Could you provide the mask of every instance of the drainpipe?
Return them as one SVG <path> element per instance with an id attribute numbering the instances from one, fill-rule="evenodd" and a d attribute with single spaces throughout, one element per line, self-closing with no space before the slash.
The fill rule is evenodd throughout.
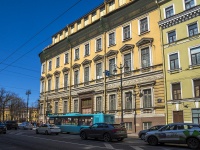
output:
<path id="1" fill-rule="evenodd" d="M 164 46 L 163 41 L 163 31 L 161 26 L 159 27 L 160 31 L 161 45 L 162 56 L 163 60 L 163 68 L 164 82 L 164 91 L 165 105 L 165 111 L 166 117 L 165 115 L 166 120 L 166 124 L 168 124 L 168 112 L 167 97 L 167 90 L 166 75 L 166 68 L 165 59 L 164 48 L 163 44 Z M 160 7 L 157 0 L 156 1 L 156 3 L 158 7 L 159 11 L 160 20 L 162 20 Z"/>

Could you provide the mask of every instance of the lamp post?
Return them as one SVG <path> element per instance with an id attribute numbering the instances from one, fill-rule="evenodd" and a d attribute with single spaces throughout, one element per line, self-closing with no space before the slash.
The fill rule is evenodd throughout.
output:
<path id="1" fill-rule="evenodd" d="M 128 71 L 129 67 L 126 62 L 123 66 L 120 62 L 120 66 L 119 67 L 116 65 L 113 66 L 115 67 L 113 71 L 115 73 L 117 73 L 117 69 L 121 70 L 120 71 L 120 83 L 121 87 L 120 85 L 121 93 L 121 123 L 123 123 L 123 93 L 122 80 L 123 82 L 122 77 L 122 73 L 123 67 L 126 71 L 127 69 Z"/>
<path id="2" fill-rule="evenodd" d="M 28 118 L 29 118 L 28 115 L 28 108 L 29 96 L 31 93 L 31 91 L 29 90 L 26 91 L 27 99 L 27 121 L 29 121 Z"/>

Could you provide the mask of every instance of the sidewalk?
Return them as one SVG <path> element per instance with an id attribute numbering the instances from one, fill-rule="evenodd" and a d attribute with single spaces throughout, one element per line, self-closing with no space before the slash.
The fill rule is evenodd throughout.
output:
<path id="1" fill-rule="evenodd" d="M 137 138 L 138 136 L 138 134 L 136 133 L 128 133 L 128 137 L 133 138 Z"/>

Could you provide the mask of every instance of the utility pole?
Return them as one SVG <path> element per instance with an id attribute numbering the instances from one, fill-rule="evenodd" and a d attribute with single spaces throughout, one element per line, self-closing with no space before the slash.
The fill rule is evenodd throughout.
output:
<path id="1" fill-rule="evenodd" d="M 31 95 L 31 90 L 27 90 L 26 92 L 27 98 L 27 121 L 29 121 L 28 110 L 29 97 L 30 93 Z"/>

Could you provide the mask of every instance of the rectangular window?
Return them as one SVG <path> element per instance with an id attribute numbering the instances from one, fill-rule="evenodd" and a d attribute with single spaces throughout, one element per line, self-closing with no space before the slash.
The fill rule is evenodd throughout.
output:
<path id="1" fill-rule="evenodd" d="M 51 79 L 48 79 L 48 91 L 51 91 Z"/>
<path id="2" fill-rule="evenodd" d="M 79 112 L 78 109 L 78 100 L 74 100 L 74 112 Z"/>
<path id="3" fill-rule="evenodd" d="M 174 13 L 173 6 L 172 6 L 165 8 L 166 19 L 167 18 L 168 18 L 174 15 Z"/>
<path id="4" fill-rule="evenodd" d="M 181 99 L 181 88 L 180 83 L 174 83 L 176 84 L 172 84 L 172 94 L 173 100 L 177 100 Z"/>
<path id="5" fill-rule="evenodd" d="M 115 58 L 111 59 L 109 61 L 109 70 L 111 75 L 115 74 L 114 73 L 113 71 L 115 67 Z"/>
<path id="6" fill-rule="evenodd" d="M 45 71 L 45 64 L 43 64 L 42 67 L 42 73 L 46 72 Z"/>
<path id="7" fill-rule="evenodd" d="M 41 92 L 44 92 L 44 81 L 42 81 L 41 84 Z"/>
<path id="8" fill-rule="evenodd" d="M 150 58 L 149 47 L 142 49 L 141 50 L 141 62 L 142 64 L 141 63 L 142 68 L 149 67 L 150 65 Z"/>
<path id="9" fill-rule="evenodd" d="M 109 110 L 116 110 L 116 98 L 115 94 L 111 95 L 109 97 Z"/>
<path id="10" fill-rule="evenodd" d="M 85 47 L 85 56 L 88 56 L 89 54 L 89 44 L 86 44 Z"/>
<path id="11" fill-rule="evenodd" d="M 132 131 L 132 122 L 125 122 L 125 127 L 127 130 L 128 131 Z"/>
<path id="12" fill-rule="evenodd" d="M 52 69 L 52 61 L 49 61 L 48 66 L 48 70 L 51 71 Z"/>
<path id="13" fill-rule="evenodd" d="M 191 62 L 192 66 L 199 65 L 200 65 L 200 46 L 198 47 L 192 48 L 190 49 L 191 57 Z"/>
<path id="14" fill-rule="evenodd" d="M 102 101 L 101 96 L 97 97 L 96 98 L 96 111 L 98 112 L 102 112 Z"/>
<path id="15" fill-rule="evenodd" d="M 145 130 L 149 129 L 152 125 L 152 122 L 143 122 L 143 129 Z"/>
<path id="16" fill-rule="evenodd" d="M 140 34 L 145 32 L 148 31 L 148 20 L 149 19 L 145 18 L 141 20 L 140 21 Z"/>
<path id="17" fill-rule="evenodd" d="M 194 88 L 194 94 L 196 98 L 199 98 L 200 96 L 200 79 L 196 79 L 198 80 L 193 80 Z"/>
<path id="18" fill-rule="evenodd" d="M 197 34 L 198 34 L 198 28 L 197 23 L 192 24 L 188 25 L 188 28 L 189 36 L 193 36 Z"/>
<path id="19" fill-rule="evenodd" d="M 75 71 L 74 72 L 74 85 L 78 86 L 77 85 L 79 84 L 79 79 L 78 81 L 79 77 L 79 71 L 77 70 Z"/>
<path id="20" fill-rule="evenodd" d="M 98 63 L 97 65 L 96 63 L 96 79 L 98 79 L 102 78 L 102 63 Z"/>
<path id="21" fill-rule="evenodd" d="M 79 48 L 75 49 L 75 60 L 78 60 L 79 58 Z"/>
<path id="22" fill-rule="evenodd" d="M 130 25 L 126 25 L 128 26 L 123 27 L 123 40 L 126 40 L 131 38 L 130 35 Z"/>
<path id="23" fill-rule="evenodd" d="M 57 57 L 56 60 L 56 68 L 60 66 L 60 57 Z"/>
<path id="24" fill-rule="evenodd" d="M 50 111 L 51 110 L 50 105 L 50 103 L 47 103 L 47 111 Z"/>
<path id="25" fill-rule="evenodd" d="M 58 90 L 59 88 L 59 77 L 54 78 L 56 79 L 55 84 L 55 90 Z"/>
<path id="26" fill-rule="evenodd" d="M 143 108 L 148 108 L 152 107 L 152 93 L 151 89 L 146 89 L 144 90 L 143 91 Z"/>
<path id="27" fill-rule="evenodd" d="M 194 0 L 185 0 L 185 8 L 186 10 L 191 8 L 195 6 Z"/>
<path id="28" fill-rule="evenodd" d="M 125 109 L 132 109 L 132 92 L 126 92 L 125 95 Z"/>
<path id="29" fill-rule="evenodd" d="M 131 53 L 127 53 L 129 54 L 125 54 L 124 57 L 124 64 L 128 66 L 129 67 L 128 70 L 124 70 L 124 72 L 127 71 L 131 71 L 131 63 L 132 65 L 131 57 Z"/>
<path id="30" fill-rule="evenodd" d="M 199 124 L 200 124 L 200 109 L 198 108 L 194 109 L 192 109 L 192 123 Z"/>
<path id="31" fill-rule="evenodd" d="M 174 70 L 179 69 L 179 64 L 178 53 L 173 54 L 169 55 L 169 60 L 170 58 L 169 62 L 170 60 L 170 70 Z"/>
<path id="32" fill-rule="evenodd" d="M 113 33 L 109 33 L 109 46 L 115 45 L 115 32 L 111 32 Z"/>
<path id="33" fill-rule="evenodd" d="M 172 31 L 168 33 L 168 43 L 172 43 L 176 41 L 176 31 Z"/>
<path id="34" fill-rule="evenodd" d="M 43 104 L 41 104 L 40 107 L 40 114 L 43 114 Z"/>
<path id="35" fill-rule="evenodd" d="M 65 55 L 64 61 L 65 59 L 65 64 L 68 64 L 69 62 L 69 54 L 67 52 Z"/>
<path id="36" fill-rule="evenodd" d="M 68 74 L 64 74 L 64 89 L 67 89 L 68 83 Z"/>
<path id="37" fill-rule="evenodd" d="M 67 113 L 68 104 L 67 101 L 64 101 L 63 109 L 63 113 Z"/>
<path id="38" fill-rule="evenodd" d="M 55 113 L 58 113 L 58 102 L 55 102 Z"/>
<path id="39" fill-rule="evenodd" d="M 85 67 L 84 70 L 84 82 L 89 82 L 89 67 Z"/>
<path id="40" fill-rule="evenodd" d="M 100 38 L 96 40 L 96 51 L 101 51 L 102 49 L 102 43 L 101 38 Z"/>

